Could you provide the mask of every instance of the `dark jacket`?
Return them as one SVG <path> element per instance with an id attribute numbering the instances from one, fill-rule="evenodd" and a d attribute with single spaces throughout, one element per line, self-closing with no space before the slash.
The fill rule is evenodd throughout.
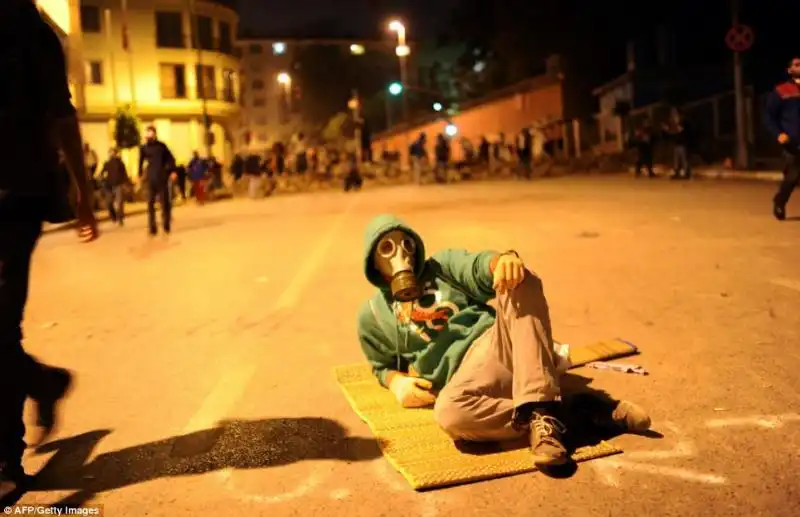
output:
<path id="1" fill-rule="evenodd" d="M 19 196 L 42 196 L 53 183 L 58 181 L 59 159 L 57 148 L 51 141 L 51 120 L 75 115 L 66 76 L 66 61 L 61 43 L 55 33 L 41 17 L 33 2 L 1 0 L 0 5 L 0 68 L 4 77 L 0 102 L 0 155 L 4 163 L 0 170 L 0 191 L 8 191 Z"/>
<path id="2" fill-rule="evenodd" d="M 107 186 L 112 188 L 124 185 L 130 182 L 125 165 L 119 157 L 114 157 L 105 162 L 101 171 L 101 176 Z"/>
<path id="3" fill-rule="evenodd" d="M 800 147 L 800 85 L 793 81 L 789 81 L 778 85 L 767 97 L 764 118 L 765 126 L 775 141 L 782 132 L 790 137 L 790 145 L 794 147 Z"/>
<path id="4" fill-rule="evenodd" d="M 160 141 L 155 140 L 144 145 L 140 149 L 139 172 L 140 178 L 142 175 L 144 162 L 147 162 L 146 174 L 148 182 L 153 183 L 166 183 L 169 177 L 169 172 L 175 168 L 175 160 L 172 154 L 166 145 Z"/>

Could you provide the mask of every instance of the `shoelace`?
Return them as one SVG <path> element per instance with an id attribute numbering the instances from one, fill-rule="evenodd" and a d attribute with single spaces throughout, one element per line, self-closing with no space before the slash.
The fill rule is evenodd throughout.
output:
<path id="1" fill-rule="evenodd" d="M 560 435 L 566 433 L 566 426 L 555 417 L 538 413 L 534 413 L 534 415 L 531 424 L 538 436 L 543 437 L 553 436 L 554 432 L 558 432 Z"/>

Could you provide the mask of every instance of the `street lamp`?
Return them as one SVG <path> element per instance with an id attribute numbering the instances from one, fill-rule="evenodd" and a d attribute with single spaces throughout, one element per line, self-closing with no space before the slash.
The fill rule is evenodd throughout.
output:
<path id="1" fill-rule="evenodd" d="M 445 132 L 447 136 L 452 137 L 454 137 L 458 132 L 458 128 L 454 124 L 450 123 L 445 127 Z"/>
<path id="2" fill-rule="evenodd" d="M 354 43 L 350 45 L 350 51 L 352 55 L 362 55 L 365 53 L 365 49 L 363 45 Z"/>
<path id="3" fill-rule="evenodd" d="M 400 21 L 395 19 L 390 21 L 388 25 L 389 31 L 397 33 L 397 44 L 395 52 L 399 59 L 401 78 L 401 83 L 404 89 L 408 86 L 407 67 L 407 58 L 410 53 L 410 49 L 407 44 L 406 38 L 407 34 L 406 26 Z M 408 98 L 404 95 L 403 103 L 404 115 L 404 119 L 408 121 Z"/>
<path id="4" fill-rule="evenodd" d="M 287 110 L 287 121 L 291 110 L 291 87 L 292 79 L 290 75 L 286 72 L 282 72 L 277 75 L 277 79 L 278 83 L 282 85 L 284 90 L 286 106 Z"/>
<path id="5" fill-rule="evenodd" d="M 443 106 L 441 103 L 437 102 L 433 104 L 433 108 L 435 110 L 433 111 L 440 112 L 443 110 Z"/>

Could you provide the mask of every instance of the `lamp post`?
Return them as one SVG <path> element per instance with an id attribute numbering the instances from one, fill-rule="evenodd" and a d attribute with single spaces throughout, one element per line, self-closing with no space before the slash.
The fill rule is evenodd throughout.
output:
<path id="1" fill-rule="evenodd" d="M 362 125 L 363 121 L 361 117 L 361 103 L 358 92 L 355 88 L 352 92 L 352 96 L 348 102 L 348 108 L 351 108 L 354 124 L 355 155 L 357 164 L 361 164 L 362 160 Z"/>
<path id="2" fill-rule="evenodd" d="M 203 63 L 202 45 L 200 39 L 198 28 L 195 0 L 190 0 L 190 17 L 191 15 L 190 29 L 192 33 L 192 40 L 195 47 L 197 63 L 195 71 L 196 77 L 197 87 L 201 102 L 204 146 L 206 153 L 206 158 L 210 158 L 212 154 L 211 127 L 208 110 L 207 87 Z"/>
<path id="3" fill-rule="evenodd" d="M 406 27 L 400 20 L 391 20 L 388 25 L 388 29 L 397 34 L 397 44 L 395 52 L 398 57 L 400 66 L 401 84 L 404 89 L 408 87 L 407 66 L 407 58 L 410 53 L 410 49 L 407 44 L 406 37 Z M 409 110 L 408 99 L 406 95 L 403 98 L 403 116 L 405 121 L 408 122 Z"/>
<path id="4" fill-rule="evenodd" d="M 287 120 L 289 119 L 291 111 L 291 89 L 292 79 L 290 75 L 286 72 L 282 72 L 277 75 L 277 80 L 280 85 L 282 85 L 286 101 L 286 112 Z"/>

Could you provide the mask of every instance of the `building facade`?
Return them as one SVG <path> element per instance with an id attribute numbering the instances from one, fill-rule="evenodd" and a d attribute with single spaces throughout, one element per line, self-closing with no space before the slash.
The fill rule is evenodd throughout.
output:
<path id="1" fill-rule="evenodd" d="M 284 39 L 244 38 L 237 41 L 237 52 L 241 59 L 241 109 L 236 137 L 237 147 L 254 151 L 266 149 L 276 141 L 286 142 L 300 130 L 310 134 L 315 127 L 304 116 L 303 95 L 299 92 L 312 89 L 300 84 L 301 66 L 314 66 L 314 63 L 304 63 L 304 51 L 313 48 L 335 48 L 359 65 L 348 69 L 352 75 L 355 69 L 362 71 L 346 78 L 347 71 L 341 70 L 342 75 L 332 79 L 347 82 L 347 89 L 362 87 L 361 94 L 388 86 L 391 75 L 399 75 L 399 63 L 395 51 L 396 41 L 392 39 L 367 41 L 347 39 Z M 407 59 L 408 82 L 414 86 L 418 80 L 415 46 L 410 43 L 411 54 Z M 342 99 L 342 111 L 347 111 L 346 100 Z"/>
<path id="2" fill-rule="evenodd" d="M 101 157 L 113 146 L 114 116 L 118 109 L 130 106 L 141 121 L 142 129 L 151 124 L 157 129 L 160 139 L 169 145 L 179 162 L 186 163 L 195 149 L 202 155 L 211 154 L 221 161 L 228 163 L 232 155 L 232 131 L 238 119 L 239 61 L 234 54 L 234 42 L 238 24 L 238 15 L 226 2 L 207 0 L 39 0 L 39 8 L 58 27 L 67 52 L 73 99 L 80 116 L 83 138 Z M 130 164 L 138 158 L 135 151 L 127 157 Z M 206 137 L 205 126 L 212 136 Z"/>

